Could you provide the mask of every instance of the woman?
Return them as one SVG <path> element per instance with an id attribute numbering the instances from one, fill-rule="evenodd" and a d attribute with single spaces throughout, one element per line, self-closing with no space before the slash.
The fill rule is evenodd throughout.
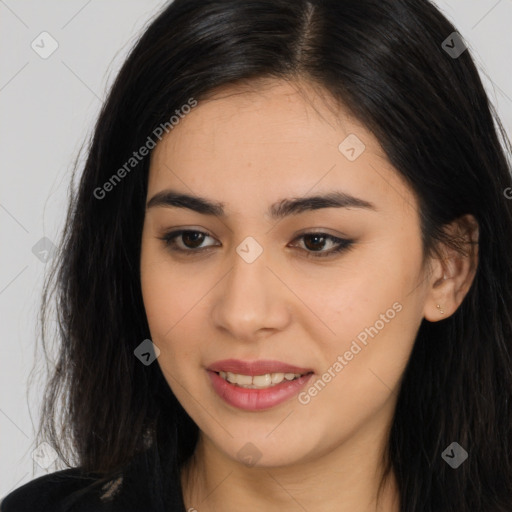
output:
<path id="1" fill-rule="evenodd" d="M 47 390 L 40 431 L 70 468 L 27 483 L 4 500 L 1 511 L 43 510 L 274 511 L 512 511 L 511 367 L 512 305 L 512 208 L 506 192 L 512 185 L 505 150 L 510 151 L 462 37 L 428 0 L 292 1 L 176 0 L 151 23 L 122 68 L 100 115 L 77 194 L 72 200 L 59 263 L 48 283 L 42 312 L 47 313 L 52 292 L 57 292 L 61 346 L 60 359 Z"/>

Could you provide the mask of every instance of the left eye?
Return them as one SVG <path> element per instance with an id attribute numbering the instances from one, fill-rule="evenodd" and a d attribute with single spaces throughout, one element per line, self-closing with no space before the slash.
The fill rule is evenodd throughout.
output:
<path id="1" fill-rule="evenodd" d="M 307 233 L 298 237 L 296 240 L 301 240 L 302 238 L 309 256 L 318 257 L 328 256 L 335 253 L 338 253 L 346 249 L 353 243 L 351 240 L 339 238 L 325 233 Z M 323 251 L 327 242 L 330 242 L 331 250 Z"/>
<path id="2" fill-rule="evenodd" d="M 354 241 L 337 237 L 324 233 L 305 233 L 296 238 L 294 242 L 298 240 L 303 240 L 307 257 L 325 257 L 342 251 L 349 248 Z M 171 251 L 183 253 L 189 256 L 207 251 L 213 244 L 201 247 L 206 238 L 214 238 L 204 232 L 195 230 L 180 230 L 166 233 L 161 239 Z M 331 244 L 331 250 L 324 250 L 326 244 Z"/>

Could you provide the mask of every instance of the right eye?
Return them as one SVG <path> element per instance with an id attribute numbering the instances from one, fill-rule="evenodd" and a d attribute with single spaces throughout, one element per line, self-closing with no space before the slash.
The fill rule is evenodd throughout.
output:
<path id="1" fill-rule="evenodd" d="M 206 238 L 213 238 L 207 233 L 196 230 L 176 230 L 165 234 L 160 238 L 171 251 L 186 253 L 186 256 L 206 251 L 210 246 L 200 247 Z"/>

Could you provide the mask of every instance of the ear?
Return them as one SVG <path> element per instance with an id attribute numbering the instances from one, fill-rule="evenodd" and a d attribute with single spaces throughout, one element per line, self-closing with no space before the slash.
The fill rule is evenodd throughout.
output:
<path id="1" fill-rule="evenodd" d="M 444 228 L 445 233 L 453 243 L 440 242 L 437 248 L 437 257 L 432 257 L 430 263 L 429 283 L 427 296 L 425 301 L 424 316 L 428 321 L 435 322 L 451 316 L 459 307 L 470 288 L 474 278 L 478 264 L 478 251 L 479 229 L 477 221 L 473 216 L 468 214 L 457 219 Z"/>

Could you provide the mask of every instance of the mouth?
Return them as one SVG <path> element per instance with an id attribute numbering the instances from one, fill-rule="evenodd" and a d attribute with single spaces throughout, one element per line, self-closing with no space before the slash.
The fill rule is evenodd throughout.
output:
<path id="1" fill-rule="evenodd" d="M 235 360 L 224 360 L 210 365 L 207 369 L 213 389 L 224 402 L 236 408 L 251 411 L 259 411 L 277 406 L 297 395 L 311 378 L 314 372 L 310 369 L 291 365 L 277 361 L 270 361 L 266 360 L 250 362 Z"/>
<path id="2" fill-rule="evenodd" d="M 253 375 L 255 376 L 238 374 L 231 372 L 220 371 L 216 373 L 223 379 L 232 384 L 247 389 L 267 389 L 275 386 L 285 381 L 293 381 L 311 372 L 304 374 L 298 373 L 284 373 L 280 372 L 274 373 L 268 373 L 261 375 Z"/>

